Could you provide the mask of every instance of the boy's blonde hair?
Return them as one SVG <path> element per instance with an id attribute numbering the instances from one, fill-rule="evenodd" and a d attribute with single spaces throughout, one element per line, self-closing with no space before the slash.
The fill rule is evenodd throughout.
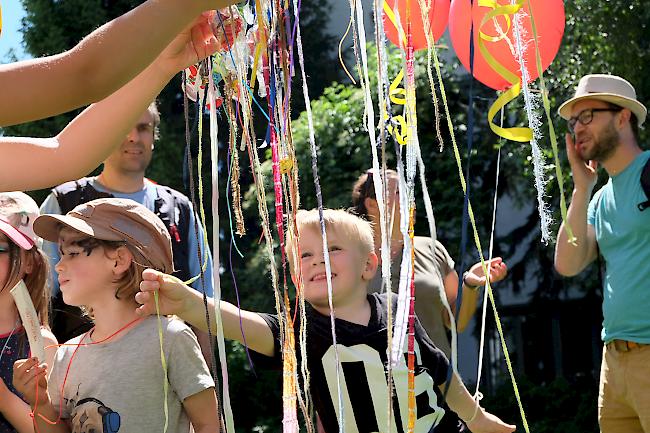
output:
<path id="1" fill-rule="evenodd" d="M 325 225 L 327 231 L 335 231 L 356 244 L 364 254 L 369 253 L 374 251 L 374 240 L 373 231 L 371 223 L 342 209 L 324 209 L 323 214 Z M 299 210 L 296 215 L 296 223 L 298 235 L 306 229 L 312 229 L 316 230 L 320 233 L 321 229 L 320 223 L 319 212 L 316 208 L 311 210 Z M 293 272 L 293 249 L 299 239 L 294 239 L 293 233 L 289 232 L 287 236 L 286 252 L 292 266 Z"/>

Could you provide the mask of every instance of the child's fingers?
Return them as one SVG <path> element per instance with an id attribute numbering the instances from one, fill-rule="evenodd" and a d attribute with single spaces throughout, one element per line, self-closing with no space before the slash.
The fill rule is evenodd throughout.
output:
<path id="1" fill-rule="evenodd" d="M 136 308 L 136 313 L 137 315 L 145 317 L 150 315 L 153 314 L 153 308 L 146 304 L 144 304 Z"/>
<path id="2" fill-rule="evenodd" d="M 141 291 L 137 293 L 136 292 L 135 299 L 139 304 L 144 304 L 149 303 L 153 296 L 151 292 L 147 291 Z"/>
<path id="3" fill-rule="evenodd" d="M 160 288 L 160 282 L 156 280 L 157 281 L 142 281 L 140 284 L 140 291 L 143 292 L 151 292 L 158 291 Z"/>
<path id="4" fill-rule="evenodd" d="M 159 281 L 162 274 L 160 272 L 153 269 L 145 269 L 142 274 L 143 281 Z"/>
<path id="5" fill-rule="evenodd" d="M 25 360 L 19 360 L 14 363 L 14 377 L 13 375 L 14 384 L 21 388 L 21 386 L 28 386 L 33 383 L 35 379 L 45 378 L 47 370 L 47 365 L 43 363 L 39 365 L 37 358 L 30 358 Z"/>
<path id="6" fill-rule="evenodd" d="M 38 359 L 34 357 L 31 358 L 18 360 L 14 364 L 14 377 L 17 373 L 19 375 L 23 375 L 35 366 L 39 365 L 38 364 Z"/>
<path id="7" fill-rule="evenodd" d="M 151 293 L 142 291 L 137 293 L 136 292 L 135 299 L 138 304 L 144 305 L 151 301 Z"/>

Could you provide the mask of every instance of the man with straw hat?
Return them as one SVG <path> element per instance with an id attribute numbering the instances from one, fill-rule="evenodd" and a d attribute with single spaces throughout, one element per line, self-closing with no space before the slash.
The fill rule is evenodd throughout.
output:
<path id="1" fill-rule="evenodd" d="M 555 254 L 555 266 L 560 275 L 571 276 L 578 274 L 601 254 L 605 264 L 603 283 L 603 324 L 602 337 L 604 345 L 598 404 L 599 425 L 603 433 L 650 432 L 650 301 L 650 292 L 646 275 L 650 264 L 650 211 L 645 211 L 645 204 L 650 198 L 641 182 L 642 175 L 650 157 L 650 151 L 643 151 L 639 146 L 638 129 L 646 120 L 647 108 L 637 100 L 634 87 L 622 78 L 611 75 L 594 74 L 583 77 L 578 84 L 574 97 L 562 104 L 558 112 L 568 123 L 570 133 L 566 137 L 566 148 L 574 182 L 574 190 L 566 219 L 575 237 L 575 242 L 571 242 L 563 223 L 559 230 Z M 609 175 L 607 183 L 591 197 L 597 181 L 599 163 Z"/>

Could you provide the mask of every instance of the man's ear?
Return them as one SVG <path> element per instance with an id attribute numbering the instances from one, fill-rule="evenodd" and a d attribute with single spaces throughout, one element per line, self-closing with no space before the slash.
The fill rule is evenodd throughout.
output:
<path id="1" fill-rule="evenodd" d="M 377 271 L 378 265 L 378 258 L 375 252 L 371 250 L 368 254 L 364 269 L 362 275 L 362 279 L 369 281 L 374 277 Z"/>
<path id="2" fill-rule="evenodd" d="M 110 259 L 114 260 L 113 274 L 120 275 L 125 272 L 129 269 L 134 259 L 133 255 L 129 249 L 125 246 L 121 246 L 115 251 L 115 255 Z"/>
<path id="3" fill-rule="evenodd" d="M 624 108 L 619 112 L 619 116 L 620 115 L 618 124 L 619 128 L 623 126 L 625 123 L 629 123 L 630 122 L 632 113 L 630 109 Z"/>

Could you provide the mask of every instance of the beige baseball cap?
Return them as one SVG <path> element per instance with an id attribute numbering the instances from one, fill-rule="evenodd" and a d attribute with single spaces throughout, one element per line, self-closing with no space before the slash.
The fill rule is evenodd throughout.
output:
<path id="1" fill-rule="evenodd" d="M 584 99 L 595 99 L 611 103 L 630 110 L 636 115 L 638 121 L 638 125 L 642 125 L 646 118 L 647 112 L 647 108 L 637 100 L 635 88 L 626 80 L 620 77 L 614 75 L 600 74 L 590 74 L 581 78 L 576 89 L 574 96 L 561 105 L 558 112 L 561 117 L 568 120 L 571 116 L 571 111 L 573 104 Z"/>
<path id="2" fill-rule="evenodd" d="M 39 216 L 39 208 L 35 201 L 29 196 L 22 192 L 0 192 L 0 232 L 4 233 L 10 240 L 23 249 L 28 250 L 39 244 L 39 240 L 33 229 L 34 220 Z"/>
<path id="3" fill-rule="evenodd" d="M 60 231 L 62 227 L 67 227 L 94 238 L 102 240 L 126 242 L 136 256 L 135 260 L 139 263 L 151 267 L 169 274 L 173 273 L 173 261 L 171 241 L 168 230 L 158 216 L 144 206 L 130 199 L 108 198 L 101 198 L 79 205 L 65 215 L 46 214 L 38 217 L 34 223 L 34 231 L 44 239 L 54 242 L 58 241 Z"/>

